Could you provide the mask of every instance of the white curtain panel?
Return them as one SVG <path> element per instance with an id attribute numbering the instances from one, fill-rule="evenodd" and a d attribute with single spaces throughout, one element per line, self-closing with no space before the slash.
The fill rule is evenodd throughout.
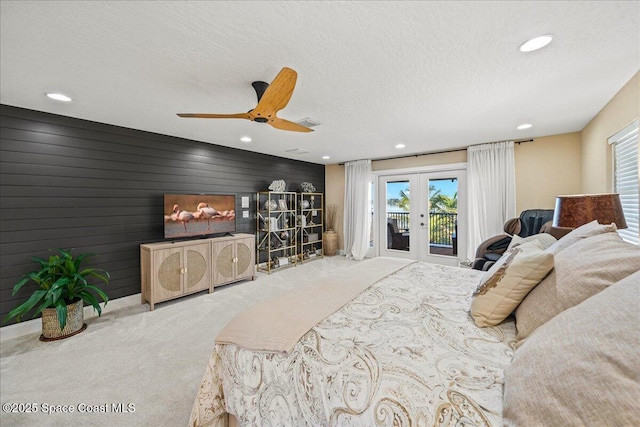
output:
<path id="1" fill-rule="evenodd" d="M 515 182 L 514 141 L 510 141 L 470 146 L 467 151 L 468 175 L 469 225 L 468 258 L 473 260 L 478 246 L 489 237 L 504 233 L 503 228 L 506 221 L 516 216 L 515 207 Z"/>
<path id="2" fill-rule="evenodd" d="M 347 259 L 358 260 L 362 260 L 365 256 L 369 248 L 370 220 L 370 188 L 371 160 L 359 160 L 345 163 L 345 189 L 344 212 L 344 227 L 343 231 L 346 255 Z"/>

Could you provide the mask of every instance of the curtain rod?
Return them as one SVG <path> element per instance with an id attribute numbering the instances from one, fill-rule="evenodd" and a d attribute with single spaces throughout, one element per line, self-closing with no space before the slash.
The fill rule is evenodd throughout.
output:
<path id="1" fill-rule="evenodd" d="M 466 151 L 468 147 L 464 148 L 448 150 L 432 152 L 414 154 L 410 155 L 405 155 L 392 157 L 380 158 L 370 159 L 373 161 L 382 161 L 399 159 L 404 158 L 417 157 L 429 155 L 448 153 L 453 152 Z M 528 142 L 533 142 L 535 139 L 529 139 L 523 140 L 514 141 L 515 144 L 520 144 Z M 338 165 L 344 165 L 345 163 L 343 162 Z"/>

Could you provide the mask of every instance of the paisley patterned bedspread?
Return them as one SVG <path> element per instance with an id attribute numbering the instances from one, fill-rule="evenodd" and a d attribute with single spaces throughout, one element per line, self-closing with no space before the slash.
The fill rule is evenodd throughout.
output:
<path id="1" fill-rule="evenodd" d="M 232 345 L 216 345 L 209 362 L 192 411 L 190 425 L 222 425 L 225 412 L 234 414 L 241 426 L 456 426 L 501 426 L 503 370 L 511 360 L 515 338 L 515 326 L 511 319 L 496 327 L 477 328 L 469 314 L 471 296 L 483 274 L 478 271 L 419 262 L 410 265 L 370 287 L 351 302 L 319 323 L 304 335 L 289 355 L 247 351 Z"/>

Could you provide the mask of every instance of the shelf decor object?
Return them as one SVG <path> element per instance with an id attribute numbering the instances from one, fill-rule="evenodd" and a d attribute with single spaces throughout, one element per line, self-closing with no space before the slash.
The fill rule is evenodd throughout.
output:
<path id="1" fill-rule="evenodd" d="M 314 193 L 316 192 L 316 188 L 315 187 L 312 183 L 308 182 L 302 182 L 300 185 L 302 191 L 300 192 L 305 193 Z"/>
<path id="2" fill-rule="evenodd" d="M 268 188 L 273 192 L 278 192 L 282 193 L 285 192 L 286 186 L 286 182 L 283 180 L 274 180 L 270 185 Z"/>

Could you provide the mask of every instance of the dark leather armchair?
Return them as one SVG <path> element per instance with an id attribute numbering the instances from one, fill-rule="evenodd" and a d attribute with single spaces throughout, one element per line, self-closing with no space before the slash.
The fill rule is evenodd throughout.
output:
<path id="1" fill-rule="evenodd" d="M 533 209 L 523 211 L 518 218 L 511 219 L 505 223 L 504 230 L 506 234 L 497 235 L 486 240 L 477 248 L 475 259 L 472 265 L 472 269 L 482 270 L 486 271 L 503 255 L 510 243 L 513 235 L 517 235 L 523 238 L 536 234 L 550 230 L 553 217 L 553 209 Z"/>
<path id="2" fill-rule="evenodd" d="M 409 233 L 407 232 L 404 233 L 399 231 L 397 223 L 397 219 L 393 218 L 387 218 L 387 245 L 388 249 L 409 250 Z"/>

